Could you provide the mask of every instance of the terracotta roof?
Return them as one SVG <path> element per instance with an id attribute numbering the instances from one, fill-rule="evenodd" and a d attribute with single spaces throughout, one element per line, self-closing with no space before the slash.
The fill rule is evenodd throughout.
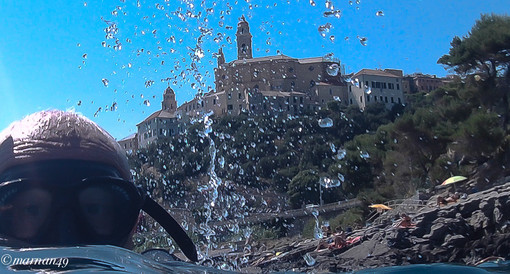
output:
<path id="1" fill-rule="evenodd" d="M 137 124 L 137 126 L 147 121 L 151 120 L 155 118 L 165 118 L 169 119 L 172 118 L 176 118 L 176 115 L 173 113 L 168 112 L 163 110 L 160 110 L 155 112 L 141 122 Z"/>
<path id="2" fill-rule="evenodd" d="M 353 75 L 353 77 L 361 75 L 367 75 L 380 76 L 396 78 L 402 78 L 402 77 L 394 75 L 394 74 L 381 70 L 365 69 L 363 69 Z"/>

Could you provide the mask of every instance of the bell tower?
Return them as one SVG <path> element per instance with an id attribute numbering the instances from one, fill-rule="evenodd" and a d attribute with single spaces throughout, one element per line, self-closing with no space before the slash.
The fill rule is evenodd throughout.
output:
<path id="1" fill-rule="evenodd" d="M 175 94 L 173 90 L 169 87 L 164 91 L 162 105 L 162 110 L 172 113 L 176 112 L 177 104 L 175 97 Z"/>
<path id="2" fill-rule="evenodd" d="M 225 62 L 225 58 L 222 48 L 219 48 L 218 56 L 217 60 L 217 64 L 219 68 L 222 64 L 226 63 Z"/>
<path id="3" fill-rule="evenodd" d="M 236 34 L 237 40 L 238 60 L 247 59 L 251 59 L 252 57 L 252 36 L 249 30 L 249 25 L 244 16 L 244 14 L 240 19 L 237 26 L 237 30 Z"/>

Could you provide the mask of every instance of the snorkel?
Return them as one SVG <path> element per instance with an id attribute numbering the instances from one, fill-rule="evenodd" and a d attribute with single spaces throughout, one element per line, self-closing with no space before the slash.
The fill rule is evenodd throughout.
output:
<path id="1" fill-rule="evenodd" d="M 34 225 L 35 232 L 31 231 L 16 237 L 13 224 L 2 224 L 1 229 L 6 236 L 26 242 L 27 246 L 49 245 L 60 246 L 79 244 L 109 244 L 125 247 L 130 238 L 140 210 L 144 211 L 162 225 L 190 261 L 198 261 L 196 248 L 189 236 L 168 212 L 132 183 L 130 169 L 124 152 L 113 137 L 90 120 L 78 114 L 54 110 L 37 112 L 12 124 L 0 134 L 0 203 L 3 199 L 5 204 L 0 205 L 0 222 L 15 220 L 12 216 L 14 206 L 22 205 L 29 209 L 30 216 L 43 216 L 41 222 Z M 47 197 L 40 200 L 39 204 L 44 205 L 33 212 L 33 204 L 27 205 L 27 201 L 32 201 L 31 196 L 34 189 L 38 191 L 37 197 Z M 60 235 L 56 226 L 66 224 L 77 226 L 66 228 Z M 66 232 L 77 228 L 77 237 L 64 237 Z M 113 216 L 117 219 L 109 224 L 106 216 Z M 116 223 L 122 224 L 126 227 L 113 227 Z M 110 213 L 98 210 L 109 209 Z M 22 195 L 29 195 L 24 200 Z M 108 230 L 108 223 L 112 228 Z"/>

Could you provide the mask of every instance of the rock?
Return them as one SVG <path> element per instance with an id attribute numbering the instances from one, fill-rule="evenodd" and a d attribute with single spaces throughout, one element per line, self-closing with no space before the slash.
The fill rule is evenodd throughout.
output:
<path id="1" fill-rule="evenodd" d="M 504 217 L 499 208 L 500 207 L 495 207 L 493 211 L 494 222 L 497 224 L 502 223 L 503 217 Z"/>
<path id="2" fill-rule="evenodd" d="M 475 232 L 478 232 L 482 229 L 486 228 L 488 225 L 490 220 L 489 219 L 482 211 L 478 210 L 477 210 L 473 212 L 469 222 L 470 226 L 474 229 Z"/>
<path id="3" fill-rule="evenodd" d="M 444 224 L 444 219 L 441 219 L 443 220 L 437 222 L 431 227 L 430 232 L 429 234 L 423 236 L 423 238 L 432 240 L 437 241 L 441 241 L 444 239 L 445 233 L 448 229 L 448 227 L 445 222 Z"/>
<path id="4" fill-rule="evenodd" d="M 443 242 L 442 246 L 447 246 L 462 247 L 467 241 L 466 237 L 462 235 L 454 235 L 449 234 L 445 237 L 444 244 Z"/>

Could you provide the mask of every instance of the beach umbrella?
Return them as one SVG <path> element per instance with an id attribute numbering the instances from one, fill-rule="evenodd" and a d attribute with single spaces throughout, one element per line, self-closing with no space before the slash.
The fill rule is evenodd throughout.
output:
<path id="1" fill-rule="evenodd" d="M 372 208 L 377 209 L 378 212 L 382 212 L 384 210 L 391 210 L 392 208 L 386 205 L 382 204 L 373 204 L 368 207 Z"/>
<path id="2" fill-rule="evenodd" d="M 463 176 L 453 176 L 444 181 L 441 185 L 443 186 L 451 184 L 453 184 L 467 180 L 467 178 Z"/>

